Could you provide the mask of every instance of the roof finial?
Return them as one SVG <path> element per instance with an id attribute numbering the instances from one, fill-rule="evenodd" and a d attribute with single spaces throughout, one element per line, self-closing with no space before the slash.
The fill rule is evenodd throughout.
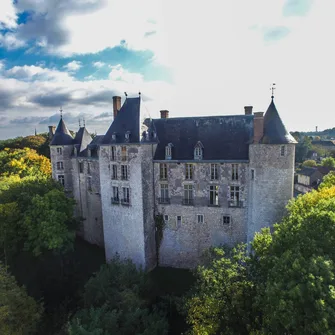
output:
<path id="1" fill-rule="evenodd" d="M 274 90 L 276 89 L 275 85 L 277 84 L 273 83 L 271 89 L 270 89 L 272 92 L 271 98 L 273 101 L 274 97 Z"/>
<path id="2" fill-rule="evenodd" d="M 63 112 L 62 107 L 61 106 L 59 112 L 60 110 L 60 116 L 62 120 Z"/>
<path id="3" fill-rule="evenodd" d="M 83 126 L 86 127 L 85 118 L 83 116 Z"/>
<path id="4" fill-rule="evenodd" d="M 35 126 L 35 136 L 37 136 L 37 131 Z"/>
<path id="5" fill-rule="evenodd" d="M 128 96 L 126 92 L 124 92 L 125 96 L 127 97 Z"/>
<path id="6" fill-rule="evenodd" d="M 81 128 L 81 120 L 82 119 L 78 118 L 79 124 L 79 128 Z"/>
<path id="7" fill-rule="evenodd" d="M 139 96 L 141 96 L 141 92 L 139 90 Z"/>

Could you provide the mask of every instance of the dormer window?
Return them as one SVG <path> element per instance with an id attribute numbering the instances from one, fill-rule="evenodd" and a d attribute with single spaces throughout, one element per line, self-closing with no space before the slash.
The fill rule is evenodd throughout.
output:
<path id="1" fill-rule="evenodd" d="M 172 149 L 173 145 L 174 144 L 170 143 L 165 147 L 165 159 L 168 160 L 172 159 Z"/>
<path id="2" fill-rule="evenodd" d="M 112 140 L 115 141 L 116 141 L 116 133 L 113 133 L 112 136 Z"/>
<path id="3" fill-rule="evenodd" d="M 74 147 L 74 156 L 77 157 L 78 153 L 77 149 L 78 148 Z"/>
<path id="4" fill-rule="evenodd" d="M 126 142 L 128 142 L 130 138 L 130 131 L 127 131 L 125 134 L 125 138 Z"/>
<path id="5" fill-rule="evenodd" d="M 88 148 L 87 153 L 88 157 L 91 157 L 91 149 Z"/>
<path id="6" fill-rule="evenodd" d="M 203 157 L 203 146 L 201 142 L 199 140 L 196 145 L 194 149 L 194 159 L 197 160 L 201 160 Z"/>

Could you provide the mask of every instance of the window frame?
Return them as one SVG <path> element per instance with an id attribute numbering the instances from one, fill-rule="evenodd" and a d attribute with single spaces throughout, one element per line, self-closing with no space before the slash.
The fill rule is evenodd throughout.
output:
<path id="1" fill-rule="evenodd" d="M 213 180 L 218 180 L 219 178 L 218 167 L 219 167 L 217 163 L 211 163 L 210 166 L 210 179 Z"/>
<path id="2" fill-rule="evenodd" d="M 57 175 L 57 179 L 59 183 L 63 186 L 65 186 L 65 175 Z"/>
<path id="3" fill-rule="evenodd" d="M 90 176 L 88 177 L 87 178 L 87 189 L 88 191 L 92 191 L 92 177 Z"/>
<path id="4" fill-rule="evenodd" d="M 111 179 L 113 180 L 117 180 L 118 178 L 118 165 L 116 164 L 112 164 L 112 174 Z"/>
<path id="5" fill-rule="evenodd" d="M 233 163 L 232 166 L 232 170 L 231 179 L 234 181 L 238 181 L 239 179 L 239 164 Z"/>
<path id="6" fill-rule="evenodd" d="M 160 185 L 160 202 L 163 203 L 167 203 L 169 200 L 169 191 L 168 184 L 162 183 Z"/>
<path id="7" fill-rule="evenodd" d="M 204 219 L 204 214 L 197 214 L 197 223 L 200 224 L 204 224 L 205 220 Z M 199 218 L 202 218 L 200 221 Z"/>
<path id="8" fill-rule="evenodd" d="M 116 161 L 116 155 L 117 157 L 116 152 L 116 146 L 111 146 L 111 161 Z"/>
<path id="9" fill-rule="evenodd" d="M 123 186 L 122 189 L 122 196 L 121 203 L 125 205 L 130 205 L 130 188 L 127 186 Z M 126 192 L 124 191 L 127 190 Z M 126 199 L 125 197 L 126 194 Z"/>
<path id="10" fill-rule="evenodd" d="M 63 161 L 58 161 L 56 164 L 56 169 L 59 170 L 64 170 L 64 165 Z"/>
<path id="11" fill-rule="evenodd" d="M 231 219 L 231 215 L 222 215 L 222 224 L 225 225 L 230 225 L 232 220 Z M 229 222 L 224 222 L 227 221 Z"/>
<path id="12" fill-rule="evenodd" d="M 83 162 L 78 162 L 78 166 L 79 172 L 80 174 L 84 173 L 84 166 Z"/>
<path id="13" fill-rule="evenodd" d="M 194 199 L 194 185 L 192 184 L 184 184 L 183 191 L 184 189 L 183 198 L 183 204 L 186 205 L 193 205 Z"/>
<path id="14" fill-rule="evenodd" d="M 127 161 L 128 157 L 127 156 L 127 146 L 121 146 L 121 161 Z"/>
<path id="15" fill-rule="evenodd" d="M 159 166 L 159 174 L 160 180 L 166 180 L 168 179 L 167 176 L 168 175 L 167 170 L 167 164 L 165 163 L 160 163 Z"/>
<path id="16" fill-rule="evenodd" d="M 114 185 L 112 187 L 112 203 L 119 203 L 120 201 L 119 191 L 119 187 Z"/>
<path id="17" fill-rule="evenodd" d="M 193 164 L 191 163 L 185 163 L 185 180 L 193 180 Z"/>
<path id="18" fill-rule="evenodd" d="M 90 176 L 91 172 L 91 169 L 90 162 L 87 162 L 87 172 Z"/>
<path id="19" fill-rule="evenodd" d="M 281 145 L 280 148 L 280 155 L 281 157 L 285 157 L 286 155 L 286 149 L 285 145 Z"/>
<path id="20" fill-rule="evenodd" d="M 179 228 L 182 226 L 182 216 L 181 215 L 177 215 L 176 218 L 176 227 Z M 179 217 L 180 219 L 181 220 L 178 219 Z"/>
<path id="21" fill-rule="evenodd" d="M 172 143 L 168 143 L 166 147 L 165 148 L 165 159 L 167 160 L 171 160 L 172 158 L 172 149 L 173 145 Z"/>
<path id="22" fill-rule="evenodd" d="M 58 147 L 56 148 L 57 154 L 62 155 L 63 151 L 62 153 L 62 148 L 60 147 Z"/>
<path id="23" fill-rule="evenodd" d="M 121 180 L 129 180 L 129 170 L 128 165 L 124 164 L 122 164 L 121 167 Z"/>
<path id="24" fill-rule="evenodd" d="M 210 185 L 209 188 L 209 205 L 212 206 L 219 206 L 219 186 L 217 185 Z"/>

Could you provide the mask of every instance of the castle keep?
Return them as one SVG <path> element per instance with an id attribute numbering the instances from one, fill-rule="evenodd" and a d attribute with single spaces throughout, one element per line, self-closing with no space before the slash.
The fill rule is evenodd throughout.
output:
<path id="1" fill-rule="evenodd" d="M 159 264 L 163 266 L 182 267 L 192 267 L 196 265 L 203 251 L 209 247 L 222 244 L 233 245 L 238 242 L 250 242 L 256 232 L 279 221 L 284 213 L 286 204 L 293 197 L 293 187 L 295 140 L 285 128 L 272 99 L 264 116 L 262 112 L 253 112 L 251 106 L 246 106 L 244 115 L 169 118 L 169 111 L 161 111 L 161 119 L 151 119 L 145 114 L 141 97 L 127 98 L 121 107 L 121 97 L 113 97 L 114 120 L 106 134 L 92 138 L 85 127 L 80 127 L 74 139 L 61 118 L 50 145 L 53 177 L 64 185 L 65 190 L 70 192 L 77 202 L 76 215 L 83 218 L 82 235 L 89 242 L 105 247 L 107 261 L 117 252 L 122 257 L 129 258 L 148 269 L 155 268 L 157 261 L 155 233 L 157 216 L 164 219 L 163 235 L 159 248 Z"/>

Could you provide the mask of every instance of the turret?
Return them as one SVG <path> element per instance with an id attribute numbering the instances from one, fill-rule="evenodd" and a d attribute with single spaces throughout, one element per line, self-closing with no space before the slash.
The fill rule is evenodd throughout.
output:
<path id="1" fill-rule="evenodd" d="M 254 118 L 254 141 L 249 147 L 249 184 L 248 242 L 252 241 L 255 233 L 259 231 L 264 227 L 272 227 L 274 223 L 280 222 L 285 212 L 285 208 L 289 200 L 293 197 L 294 177 L 295 145 L 297 143 L 287 130 L 282 121 L 277 110 L 272 96 L 271 102 L 264 116 L 263 113 L 255 113 Z"/>
<path id="2" fill-rule="evenodd" d="M 52 169 L 52 174 L 53 178 L 61 183 L 67 191 L 72 191 L 72 178 L 71 169 L 72 171 L 71 157 L 73 150 L 73 138 L 64 121 L 62 115 L 61 116 L 60 120 L 50 144 L 50 149 Z"/>

